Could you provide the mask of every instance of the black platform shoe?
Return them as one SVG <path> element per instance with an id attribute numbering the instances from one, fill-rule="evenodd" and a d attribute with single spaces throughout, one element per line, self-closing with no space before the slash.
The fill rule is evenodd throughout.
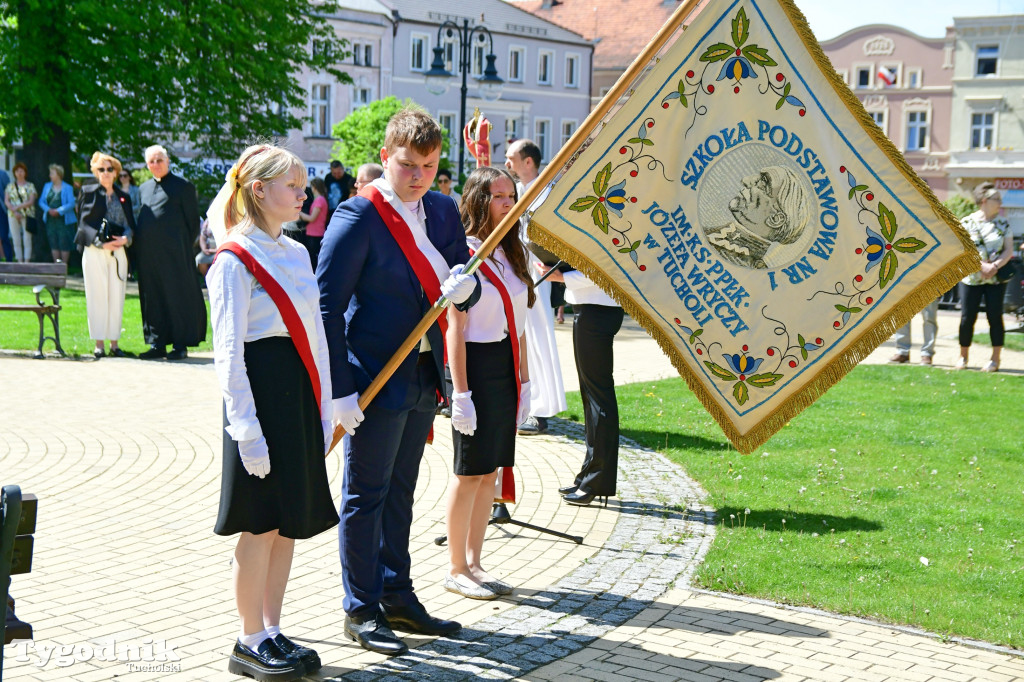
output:
<path id="1" fill-rule="evenodd" d="M 561 487 L 558 490 L 559 494 L 564 496 L 574 493 L 578 490 L 578 484 L 573 484 L 573 485 Z"/>
<path id="2" fill-rule="evenodd" d="M 580 490 L 579 491 L 566 495 L 563 498 L 567 503 L 579 506 L 588 506 L 596 497 L 603 497 L 604 507 L 607 507 L 608 496 L 597 496 L 593 493 Z"/>
<path id="3" fill-rule="evenodd" d="M 310 648 L 299 645 L 290 640 L 283 634 L 280 633 L 273 638 L 273 640 L 280 650 L 286 654 L 299 659 L 304 664 L 306 673 L 309 674 L 316 672 L 322 667 L 321 661 L 316 651 Z"/>
<path id="4" fill-rule="evenodd" d="M 288 655 L 281 651 L 274 641 L 268 638 L 262 642 L 255 650 L 249 648 L 237 641 L 230 657 L 228 671 L 234 674 L 251 678 L 261 682 L 285 682 L 301 678 L 305 673 L 305 665 L 297 658 Z"/>

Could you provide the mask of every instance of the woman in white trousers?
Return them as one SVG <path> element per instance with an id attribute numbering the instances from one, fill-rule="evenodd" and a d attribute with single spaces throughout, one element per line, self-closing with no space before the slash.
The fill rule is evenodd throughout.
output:
<path id="1" fill-rule="evenodd" d="M 131 243 L 135 223 L 130 196 L 114 184 L 121 169 L 120 161 L 111 156 L 96 151 L 91 158 L 90 166 L 99 183 L 84 187 L 78 203 L 80 219 L 75 242 L 82 256 L 89 336 L 95 341 L 94 357 L 99 360 L 105 353 L 104 342 L 110 340 L 110 356 L 124 357 L 125 353 L 117 346 L 121 332 L 127 275 L 127 260 L 123 248 Z"/>

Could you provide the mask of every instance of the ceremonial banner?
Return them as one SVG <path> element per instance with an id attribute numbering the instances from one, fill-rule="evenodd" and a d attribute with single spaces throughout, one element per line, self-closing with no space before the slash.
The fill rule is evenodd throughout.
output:
<path id="1" fill-rule="evenodd" d="M 666 52 L 554 186 L 531 220 L 530 237 L 588 275 L 611 294 L 657 341 L 738 450 L 749 453 L 812 402 L 925 305 L 979 266 L 978 256 L 961 228 L 873 122 L 828 62 L 796 7 L 788 0 L 739 0 L 710 3 Z"/>

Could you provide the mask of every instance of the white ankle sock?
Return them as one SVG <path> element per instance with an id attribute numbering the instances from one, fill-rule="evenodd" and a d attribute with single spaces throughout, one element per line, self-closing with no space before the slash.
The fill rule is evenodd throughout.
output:
<path id="1" fill-rule="evenodd" d="M 279 626 L 268 626 L 266 629 L 267 636 L 271 638 L 275 638 L 281 631 Z"/>
<path id="2" fill-rule="evenodd" d="M 264 640 L 268 639 L 268 634 L 267 630 L 263 630 L 249 635 L 245 635 L 244 632 L 240 633 L 239 642 L 250 649 L 255 650 Z"/>

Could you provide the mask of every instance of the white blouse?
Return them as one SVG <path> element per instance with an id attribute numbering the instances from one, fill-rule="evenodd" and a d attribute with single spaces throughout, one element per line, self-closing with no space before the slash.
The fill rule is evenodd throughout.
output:
<path id="1" fill-rule="evenodd" d="M 602 290 L 581 272 L 577 271 L 571 271 L 563 274 L 566 290 L 565 295 L 566 301 L 572 304 L 588 304 L 612 307 L 620 307 L 618 303 Z"/>
<path id="2" fill-rule="evenodd" d="M 508 327 L 503 302 L 497 289 L 479 269 L 476 274 L 482 285 L 480 300 L 469 309 L 464 336 L 466 342 L 483 343 L 497 342 L 502 340 L 508 335 Z M 527 285 L 516 276 L 501 247 L 497 247 L 485 261 L 492 271 L 502 279 L 510 296 L 518 335 L 524 334 L 527 309 Z M 475 251 L 480 248 L 481 240 L 470 236 L 467 241 L 471 249 Z M 534 305 L 541 305 L 540 300 Z"/>
<path id="3" fill-rule="evenodd" d="M 247 441 L 262 435 L 244 362 L 244 343 L 275 336 L 288 337 L 287 327 L 275 303 L 242 262 L 232 254 L 221 254 L 216 259 L 207 276 L 213 331 L 214 363 L 226 405 L 228 424 L 226 431 L 235 441 Z M 319 304 L 320 293 L 307 250 L 297 242 L 283 235 L 275 240 L 261 230 L 255 229 L 245 236 L 255 242 L 277 272 L 288 278 L 288 282 L 302 300 L 294 303 L 301 316 L 304 310 L 311 315 L 320 343 L 311 342 L 321 381 L 321 418 L 329 420 L 333 417 L 329 356 Z"/>

